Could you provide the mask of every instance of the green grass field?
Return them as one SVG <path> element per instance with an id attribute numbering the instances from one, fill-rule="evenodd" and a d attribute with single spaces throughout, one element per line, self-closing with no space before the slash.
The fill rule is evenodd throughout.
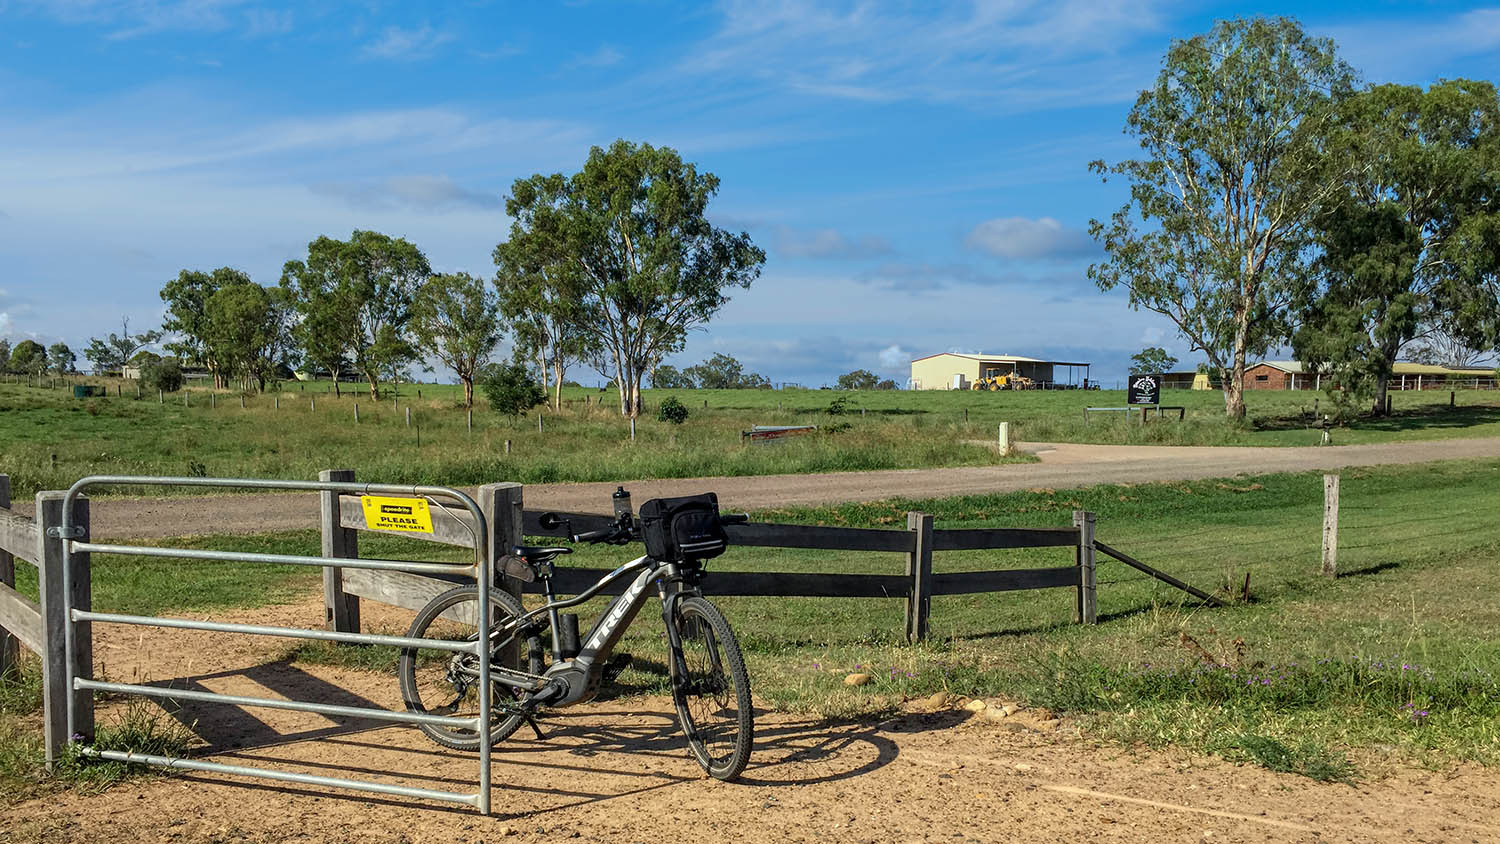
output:
<path id="1" fill-rule="evenodd" d="M 1112 413 L 1083 423 L 1085 406 L 1121 406 L 1126 398 L 1118 391 L 953 392 L 778 390 L 649 390 L 634 442 L 610 392 L 570 387 L 561 413 L 543 411 L 543 431 L 538 431 L 536 413 L 514 420 L 477 407 L 471 432 L 454 385 L 404 385 L 377 404 L 358 390 L 335 399 L 330 384 L 288 382 L 280 393 L 242 397 L 195 388 L 166 398 L 134 398 L 134 385 L 113 381 L 109 398 L 74 400 L 67 391 L 0 383 L 0 469 L 11 475 L 17 496 L 68 485 L 87 473 L 309 478 L 328 465 L 352 466 L 364 478 L 396 483 L 476 484 L 503 479 L 528 483 L 841 471 L 990 464 L 1000 460 L 992 448 L 997 422 L 1012 421 L 1019 439 L 1033 441 L 1215 445 L 1301 446 L 1318 444 L 1322 434 L 1310 426 L 1314 402 L 1326 398 L 1313 392 L 1250 392 L 1250 420 L 1244 425 L 1226 424 L 1218 392 L 1171 391 L 1166 400 L 1188 407 L 1187 420 L 1143 424 Z M 1451 409 L 1447 392 L 1395 393 L 1395 417 L 1365 421 L 1334 431 L 1335 444 L 1500 435 L 1500 393 L 1460 390 Z M 744 446 L 739 433 L 757 424 L 815 424 L 821 432 L 772 446 Z M 692 415 L 682 427 L 656 421 L 653 410 L 670 394 L 687 404 Z M 846 403 L 843 414 L 828 413 L 836 399 Z"/>
<path id="2" fill-rule="evenodd" d="M 902 599 L 721 599 L 745 646 L 759 700 L 772 708 L 840 717 L 876 714 L 935 691 L 1013 697 L 1062 711 L 1094 735 L 1122 742 L 1180 746 L 1331 780 L 1373 775 L 1392 764 L 1500 764 L 1500 610 L 1500 527 L 1492 515 L 1500 501 L 1500 460 L 1354 470 L 1343 473 L 1339 578 L 1320 577 L 1321 475 L 1300 474 L 757 512 L 758 520 L 898 528 L 911 508 L 934 513 L 939 527 L 1066 526 L 1074 508 L 1098 513 L 1098 539 L 1234 602 L 1215 610 L 1183 602 L 1184 595 L 1113 561 L 1100 561 L 1099 626 L 1072 625 L 1072 590 L 935 598 L 932 641 L 913 648 L 902 643 Z M 95 556 L 95 606 L 123 612 L 223 612 L 317 593 L 317 576 L 268 567 Z M 741 548 L 711 562 L 710 569 L 900 573 L 902 555 Z M 0 774 L 11 783 L 35 783 L 33 694 L 23 684 L 0 688 Z M 614 695 L 665 691 L 659 621 L 646 611 L 621 647 L 637 656 L 639 665 L 622 674 Z M 1060 565 L 1071 561 L 1068 549 L 939 553 L 936 571 Z M 192 546 L 315 553 L 317 536 L 303 533 L 183 540 Z M 394 652 L 309 646 L 289 650 L 298 659 L 392 672 Z M 458 559 L 463 552 L 381 536 L 366 536 L 360 545 L 368 555 Z M 566 560 L 572 565 L 599 566 L 621 561 L 626 549 L 587 547 Z M 872 672 L 874 683 L 854 689 L 841 682 L 850 671 Z"/>

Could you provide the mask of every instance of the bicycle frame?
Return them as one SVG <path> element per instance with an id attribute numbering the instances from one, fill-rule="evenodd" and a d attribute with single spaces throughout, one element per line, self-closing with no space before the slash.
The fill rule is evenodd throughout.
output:
<path id="1" fill-rule="evenodd" d="M 554 663 L 540 676 L 506 670 L 493 672 L 494 681 L 513 688 L 537 692 L 548 686 L 561 687 L 561 695 L 547 701 L 548 705 L 559 707 L 585 702 L 596 694 L 602 680 L 603 668 L 614 647 L 649 598 L 649 588 L 655 584 L 661 602 L 664 620 L 670 622 L 677 601 L 687 593 L 682 590 L 668 590 L 668 584 L 683 582 L 680 565 L 660 563 L 650 557 L 642 556 L 617 568 L 580 594 L 564 600 L 552 600 L 549 587 L 547 603 L 498 628 L 491 638 L 510 636 L 545 613 L 554 632 Z M 567 659 L 560 658 L 557 639 L 558 611 L 582 604 L 597 596 L 606 586 L 638 570 L 637 576 L 623 592 L 612 600 L 586 636 L 577 655 Z M 672 652 L 676 653 L 680 645 L 674 624 L 665 624 Z M 672 664 L 673 677 L 680 675 L 683 667 Z"/>

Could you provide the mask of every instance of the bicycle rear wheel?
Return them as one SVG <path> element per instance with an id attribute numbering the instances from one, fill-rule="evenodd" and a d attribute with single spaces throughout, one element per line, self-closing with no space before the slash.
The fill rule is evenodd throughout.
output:
<path id="1" fill-rule="evenodd" d="M 693 756 L 709 775 L 721 780 L 732 780 L 742 772 L 749 760 L 753 741 L 753 711 L 748 676 L 737 640 L 722 613 L 709 601 L 698 595 L 680 600 L 672 619 L 682 646 L 674 656 L 674 674 L 673 691 L 674 703 Z"/>
<path id="2" fill-rule="evenodd" d="M 398 665 L 401 692 L 408 711 L 462 717 L 475 717 L 478 713 L 477 656 L 436 649 L 402 648 Z M 419 612 L 406 635 L 410 637 L 472 642 L 478 637 L 476 589 L 461 586 L 438 595 Z M 513 707 L 517 697 L 513 688 L 491 681 L 491 743 L 507 738 L 525 721 Z M 480 737 L 477 730 L 424 725 L 417 727 L 439 745 L 458 750 L 478 750 Z M 544 668 L 545 647 L 537 629 L 518 634 L 514 642 L 519 646 L 520 664 L 508 666 L 539 675 Z M 491 589 L 491 627 L 503 624 L 525 613 L 520 603 L 509 593 Z M 500 666 L 503 642 L 493 648 L 492 666 Z"/>

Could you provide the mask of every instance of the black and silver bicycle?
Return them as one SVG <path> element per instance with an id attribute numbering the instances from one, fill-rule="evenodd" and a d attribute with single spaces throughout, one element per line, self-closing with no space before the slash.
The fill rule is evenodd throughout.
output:
<path id="1" fill-rule="evenodd" d="M 615 521 L 605 529 L 574 535 L 566 519 L 550 513 L 541 517 L 544 529 L 562 528 L 574 542 L 621 544 L 644 539 L 647 554 L 621 566 L 572 598 L 555 599 L 552 584 L 554 558 L 572 551 L 571 547 L 518 546 L 500 563 L 505 574 L 542 585 L 546 603 L 530 611 L 504 590 L 491 591 L 491 741 L 500 742 L 526 723 L 543 739 L 535 714 L 542 707 L 565 707 L 591 700 L 608 674 L 619 666 L 609 657 L 654 586 L 665 622 L 672 697 L 692 754 L 709 775 L 726 781 L 741 774 L 752 752 L 753 712 L 747 672 L 737 641 L 724 615 L 700 593 L 705 562 L 729 547 L 724 525 L 747 521 L 744 515 L 720 515 L 714 493 L 645 502 L 637 522 L 623 489 L 615 494 Z M 407 708 L 413 712 L 474 717 L 478 714 L 478 656 L 407 647 L 399 659 L 400 684 Z M 435 596 L 418 614 L 407 636 L 471 642 L 477 637 L 477 591 L 471 587 L 459 587 Z M 589 601 L 613 584 L 634 577 L 579 642 L 577 615 L 560 612 Z M 419 728 L 444 747 L 477 750 L 481 738 L 475 730 L 424 725 Z"/>

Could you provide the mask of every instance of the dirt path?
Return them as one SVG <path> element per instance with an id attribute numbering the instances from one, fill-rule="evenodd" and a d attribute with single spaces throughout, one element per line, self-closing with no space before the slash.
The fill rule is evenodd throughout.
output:
<path id="1" fill-rule="evenodd" d="M 901 497 L 924 498 L 1012 491 L 1040 487 L 1063 489 L 1106 483 L 1186 480 L 1249 473 L 1335 469 L 1344 467 L 1500 457 L 1500 437 L 1306 448 L 1118 446 L 1073 444 L 1021 444 L 1040 458 L 1038 463 L 991 466 L 804 475 L 678 479 L 626 482 L 637 503 L 656 497 L 716 491 L 726 507 L 748 509 L 793 505 L 811 505 Z M 306 493 L 110 500 L 96 506 L 92 515 L 94 536 L 106 538 L 152 538 L 196 534 L 251 533 L 317 527 L 317 498 Z M 615 483 L 528 484 L 524 495 L 528 508 L 607 513 Z M 16 510 L 29 513 L 30 502 L 18 502 Z"/>
<path id="2" fill-rule="evenodd" d="M 1067 725 L 1046 733 L 977 719 L 961 711 L 913 712 L 879 723 L 830 723 L 795 716 L 759 714 L 756 753 L 742 783 L 727 784 L 705 779 L 687 755 L 668 701 L 644 697 L 567 710 L 546 722 L 553 735 L 545 743 L 521 734 L 496 749 L 494 818 L 435 804 L 200 775 L 132 781 L 98 795 L 67 793 L 6 807 L 0 842 L 476 842 L 483 841 L 712 842 L 731 841 L 940 842 L 1467 842 L 1500 841 L 1500 775 L 1485 770 L 1406 771 L 1355 787 L 1325 784 L 1187 754 L 1131 751 L 1092 742 Z M 472 789 L 476 758 L 437 749 L 414 730 L 286 712 L 201 706 L 182 713 L 221 761 L 360 778 L 370 777 L 448 790 Z M 290 696 L 351 704 L 399 705 L 393 678 L 359 671 L 292 665 L 275 658 L 279 644 L 214 633 L 99 628 L 96 648 L 102 671 L 112 678 L 161 681 L 257 696 Z M 312 626 L 321 619 L 318 601 L 234 615 L 234 621 Z"/>

